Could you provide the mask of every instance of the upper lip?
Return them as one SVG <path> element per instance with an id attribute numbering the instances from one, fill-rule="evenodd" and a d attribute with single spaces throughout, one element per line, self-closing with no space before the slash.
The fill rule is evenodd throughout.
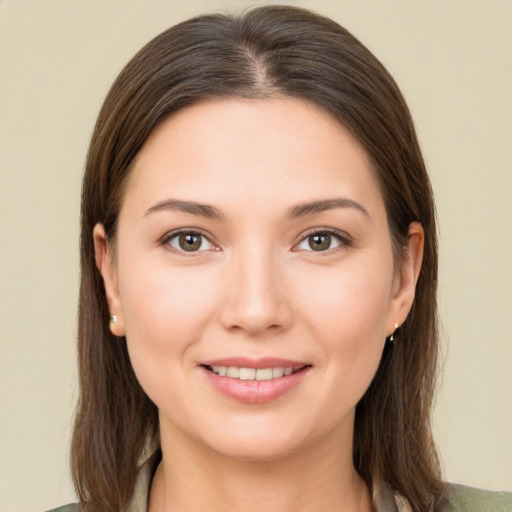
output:
<path id="1" fill-rule="evenodd" d="M 284 368 L 293 368 L 291 369 L 296 370 L 309 365 L 308 363 L 294 360 L 273 357 L 251 358 L 241 356 L 239 357 L 231 357 L 219 359 L 214 359 L 200 362 L 200 365 L 205 366 L 237 367 L 242 368 L 251 368 L 258 369 L 283 367 Z"/>

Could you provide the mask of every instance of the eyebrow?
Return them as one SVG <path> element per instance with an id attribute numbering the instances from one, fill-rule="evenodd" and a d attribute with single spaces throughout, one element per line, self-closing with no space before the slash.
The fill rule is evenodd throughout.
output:
<path id="1" fill-rule="evenodd" d="M 300 204 L 290 209 L 287 216 L 292 219 L 309 215 L 337 208 L 355 208 L 361 212 L 371 220 L 371 217 L 367 210 L 359 203 L 351 199 L 345 198 L 334 198 L 332 199 L 327 199 L 303 203 Z"/>
<path id="2" fill-rule="evenodd" d="M 367 210 L 359 203 L 351 199 L 345 198 L 333 198 L 308 202 L 299 204 L 288 210 L 287 218 L 292 219 L 306 216 L 337 208 L 354 208 L 360 211 L 371 220 L 371 217 Z M 224 216 L 219 210 L 213 206 L 192 201 L 173 199 L 167 199 L 152 206 L 144 212 L 144 216 L 160 211 L 179 211 L 195 215 L 202 216 L 206 218 L 219 220 L 224 219 Z"/>
<path id="3" fill-rule="evenodd" d="M 196 215 L 202 216 L 207 218 L 220 220 L 225 216 L 216 208 L 212 206 L 191 201 L 173 199 L 170 199 L 159 202 L 145 211 L 144 216 L 146 216 L 152 213 L 160 211 L 179 211 Z"/>

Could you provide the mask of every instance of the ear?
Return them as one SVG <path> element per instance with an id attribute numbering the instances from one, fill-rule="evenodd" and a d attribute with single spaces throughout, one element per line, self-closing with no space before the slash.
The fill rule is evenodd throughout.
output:
<path id="1" fill-rule="evenodd" d="M 112 260 L 112 251 L 109 251 L 105 234 L 104 226 L 101 224 L 96 224 L 93 231 L 93 235 L 96 265 L 101 274 L 103 279 L 107 302 L 111 318 L 110 325 L 111 332 L 116 336 L 125 336 L 124 320 L 121 301 L 118 288 L 116 269 Z M 116 321 L 112 321 L 112 317 L 116 317 Z"/>
<path id="2" fill-rule="evenodd" d="M 393 287 L 393 291 L 388 315 L 387 328 L 387 336 L 393 334 L 396 329 L 395 324 L 402 325 L 405 321 L 413 303 L 416 285 L 420 272 L 423 258 L 424 238 L 424 230 L 420 223 L 414 222 L 410 224 L 408 232 L 408 241 L 403 260 L 399 269 L 397 269 Z"/>

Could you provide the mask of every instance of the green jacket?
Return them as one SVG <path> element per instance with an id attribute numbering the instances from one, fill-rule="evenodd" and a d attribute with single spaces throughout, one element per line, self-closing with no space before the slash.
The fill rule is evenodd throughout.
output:
<path id="1" fill-rule="evenodd" d="M 450 512 L 512 512 L 512 492 L 500 492 L 477 489 L 461 485 L 450 484 L 451 496 L 451 507 Z"/>

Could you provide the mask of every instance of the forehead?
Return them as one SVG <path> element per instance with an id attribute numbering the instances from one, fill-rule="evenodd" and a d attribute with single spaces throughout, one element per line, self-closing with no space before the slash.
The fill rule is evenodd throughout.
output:
<path id="1" fill-rule="evenodd" d="M 126 200 L 135 195 L 140 200 L 165 200 L 167 195 L 184 199 L 209 202 L 216 201 L 230 205 L 238 197 L 242 203 L 254 200 L 268 201 L 272 204 L 307 200 L 342 194 L 354 196 L 381 207 L 382 199 L 367 153 L 345 127 L 320 108 L 303 100 L 287 98 L 283 99 L 257 100 L 225 99 L 204 101 L 183 109 L 166 119 L 154 130 L 137 156 Z"/>

